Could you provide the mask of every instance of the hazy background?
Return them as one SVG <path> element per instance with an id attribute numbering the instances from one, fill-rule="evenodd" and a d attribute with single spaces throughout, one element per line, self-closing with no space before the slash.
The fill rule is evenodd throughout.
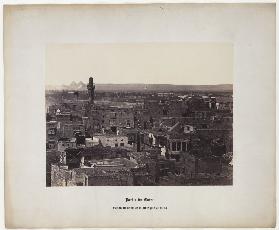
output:
<path id="1" fill-rule="evenodd" d="M 69 84 L 73 81 L 79 82 L 80 81 L 87 82 L 90 76 L 94 77 L 94 81 L 98 84 L 102 83 L 125 84 L 133 83 L 156 84 L 200 85 L 223 84 L 233 84 L 233 45 L 230 43 L 188 43 L 124 43 L 90 44 L 48 44 L 46 50 L 46 85 L 56 85 Z"/>

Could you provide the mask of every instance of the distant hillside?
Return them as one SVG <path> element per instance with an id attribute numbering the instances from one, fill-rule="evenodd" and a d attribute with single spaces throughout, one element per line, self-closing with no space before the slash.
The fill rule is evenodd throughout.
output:
<path id="1" fill-rule="evenodd" d="M 231 84 L 209 85 L 182 85 L 162 84 L 96 84 L 96 91 L 232 91 L 233 89 L 233 85 Z M 87 90 L 87 85 L 81 81 L 77 83 L 73 81 L 70 85 L 55 86 L 51 86 L 47 85 L 45 90 L 67 90 L 80 91 Z"/>
<path id="2" fill-rule="evenodd" d="M 227 85 L 182 85 L 162 84 L 102 84 L 96 85 L 96 90 L 105 91 L 232 91 L 233 87 L 233 86 L 229 84 Z"/>

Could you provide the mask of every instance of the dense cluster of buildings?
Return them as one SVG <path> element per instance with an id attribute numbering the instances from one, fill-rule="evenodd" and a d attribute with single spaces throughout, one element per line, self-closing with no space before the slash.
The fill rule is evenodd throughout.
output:
<path id="1" fill-rule="evenodd" d="M 47 186 L 73 186 L 126 185 L 232 185 L 233 128 L 233 103 L 232 92 L 95 92 L 94 78 L 89 78 L 86 93 L 81 91 L 47 92 L 46 135 L 46 163 L 47 171 L 46 180 Z"/>

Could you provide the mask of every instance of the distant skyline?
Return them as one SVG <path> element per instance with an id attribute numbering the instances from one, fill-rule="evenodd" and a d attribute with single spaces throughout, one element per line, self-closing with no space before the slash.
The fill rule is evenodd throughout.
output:
<path id="1" fill-rule="evenodd" d="M 86 44 L 51 44 L 46 47 L 46 85 L 67 85 L 74 81 L 78 83 L 80 81 L 87 83 L 89 77 L 93 77 L 96 84 L 135 84 L 139 83 L 146 84 L 163 84 L 186 85 L 205 85 L 228 84 L 233 84 L 233 45 L 230 43 L 180 43 L 130 43 Z"/>

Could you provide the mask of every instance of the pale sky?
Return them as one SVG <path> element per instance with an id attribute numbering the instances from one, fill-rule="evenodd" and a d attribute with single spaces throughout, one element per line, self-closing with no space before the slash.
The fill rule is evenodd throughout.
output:
<path id="1" fill-rule="evenodd" d="M 117 43 L 111 44 L 107 44 L 56 44 L 48 45 L 46 51 L 46 85 L 54 85 L 69 84 L 73 81 L 79 82 L 80 81 L 87 82 L 90 76 L 94 77 L 94 83 L 112 83 L 119 84 L 124 83 L 167 84 L 190 85 L 233 84 L 233 45 L 230 43 Z"/>

